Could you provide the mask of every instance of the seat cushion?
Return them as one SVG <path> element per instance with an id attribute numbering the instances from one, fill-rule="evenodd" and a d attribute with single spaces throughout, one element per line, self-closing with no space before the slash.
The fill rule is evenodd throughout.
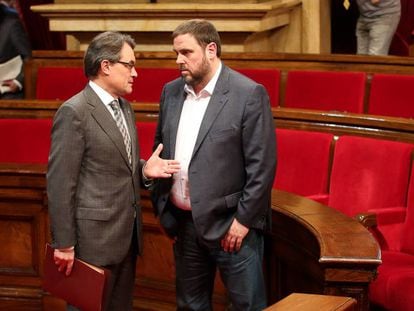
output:
<path id="1" fill-rule="evenodd" d="M 390 310 L 395 310 L 390 308 L 390 302 L 388 298 L 389 296 L 388 292 L 390 287 L 390 280 L 392 276 L 399 275 L 405 275 L 403 274 L 414 272 L 414 256 L 406 254 L 400 252 L 388 251 L 382 251 L 382 264 L 379 266 L 377 278 L 372 282 L 370 283 L 369 290 L 369 296 L 370 300 L 374 303 Z"/>
<path id="2" fill-rule="evenodd" d="M 414 309 L 414 265 L 410 271 L 405 271 L 400 274 L 393 274 L 389 279 L 387 289 L 387 298 L 389 309 L 395 311 L 410 311 Z"/>

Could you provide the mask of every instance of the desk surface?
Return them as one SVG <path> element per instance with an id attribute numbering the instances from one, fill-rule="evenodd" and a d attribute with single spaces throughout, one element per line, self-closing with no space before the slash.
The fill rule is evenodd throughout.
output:
<path id="1" fill-rule="evenodd" d="M 302 310 L 311 311 L 349 311 L 356 310 L 356 300 L 352 298 L 348 297 L 321 295 L 310 294 L 294 293 L 274 304 L 263 311 L 304 311 Z"/>

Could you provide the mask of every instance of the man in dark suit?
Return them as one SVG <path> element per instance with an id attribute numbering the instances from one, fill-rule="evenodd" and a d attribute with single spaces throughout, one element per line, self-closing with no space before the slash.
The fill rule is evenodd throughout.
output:
<path id="1" fill-rule="evenodd" d="M 31 57 L 31 49 L 28 37 L 18 15 L 17 11 L 12 8 L 12 1 L 0 1 L 0 64 L 8 61 L 20 55 L 23 61 Z M 24 79 L 24 66 L 21 66 L 20 72 L 15 79 L 11 79 L 3 81 L 0 81 L 1 85 L 1 89 L 5 91 L 0 93 L 0 99 L 16 99 L 24 97 L 23 87 Z"/>
<path id="2" fill-rule="evenodd" d="M 163 148 L 161 144 L 147 162 L 139 159 L 139 147 L 136 130 L 134 111 L 130 105 L 122 96 L 132 92 L 133 82 L 137 74 L 135 68 L 134 41 L 130 36 L 114 32 L 105 32 L 95 37 L 87 49 L 84 60 L 84 69 L 89 82 L 83 90 L 71 98 L 60 107 L 55 116 L 52 131 L 52 139 L 47 176 L 47 189 L 52 241 L 55 262 L 62 273 L 70 274 L 75 256 L 95 265 L 108 268 L 111 272 L 106 310 L 132 310 L 132 301 L 135 275 L 136 257 L 142 247 L 140 195 L 140 186 L 146 178 L 170 178 L 172 173 L 178 171 L 179 166 L 176 161 L 163 160 L 157 156 Z"/>
<path id="3" fill-rule="evenodd" d="M 176 271 L 177 309 L 182 310 L 212 310 L 211 300 L 216 267 L 226 287 L 234 310 L 262 310 L 267 304 L 262 270 L 263 248 L 263 231 L 269 227 L 271 191 L 276 163 L 275 133 L 268 95 L 264 87 L 225 66 L 220 59 L 221 48 L 219 35 L 212 24 L 203 20 L 191 20 L 179 26 L 173 33 L 173 46 L 182 77 L 167 84 L 162 92 L 158 127 L 156 133 L 155 144 L 164 143 L 163 156 L 180 161 L 181 170 L 170 179 L 156 181 L 153 190 L 153 202 L 161 223 L 168 235 L 175 239 L 174 248 Z"/>

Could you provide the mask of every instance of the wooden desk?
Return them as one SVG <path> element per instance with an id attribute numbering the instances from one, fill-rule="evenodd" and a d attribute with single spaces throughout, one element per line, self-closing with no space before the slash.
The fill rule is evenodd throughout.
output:
<path id="1" fill-rule="evenodd" d="M 356 310 L 356 300 L 352 298 L 339 296 L 319 295 L 311 294 L 293 293 L 275 304 L 265 309 L 265 311 L 304 311 L 302 310 L 311 311 L 351 311 Z"/>

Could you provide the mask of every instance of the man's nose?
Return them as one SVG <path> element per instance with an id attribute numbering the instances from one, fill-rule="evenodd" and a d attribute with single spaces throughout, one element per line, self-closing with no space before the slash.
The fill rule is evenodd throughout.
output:
<path id="1" fill-rule="evenodd" d="M 176 59 L 176 63 L 179 64 L 183 64 L 184 62 L 182 55 L 178 54 Z"/>
<path id="2" fill-rule="evenodd" d="M 135 67 L 133 67 L 131 71 L 131 76 L 135 78 L 138 77 L 138 74 Z"/>

